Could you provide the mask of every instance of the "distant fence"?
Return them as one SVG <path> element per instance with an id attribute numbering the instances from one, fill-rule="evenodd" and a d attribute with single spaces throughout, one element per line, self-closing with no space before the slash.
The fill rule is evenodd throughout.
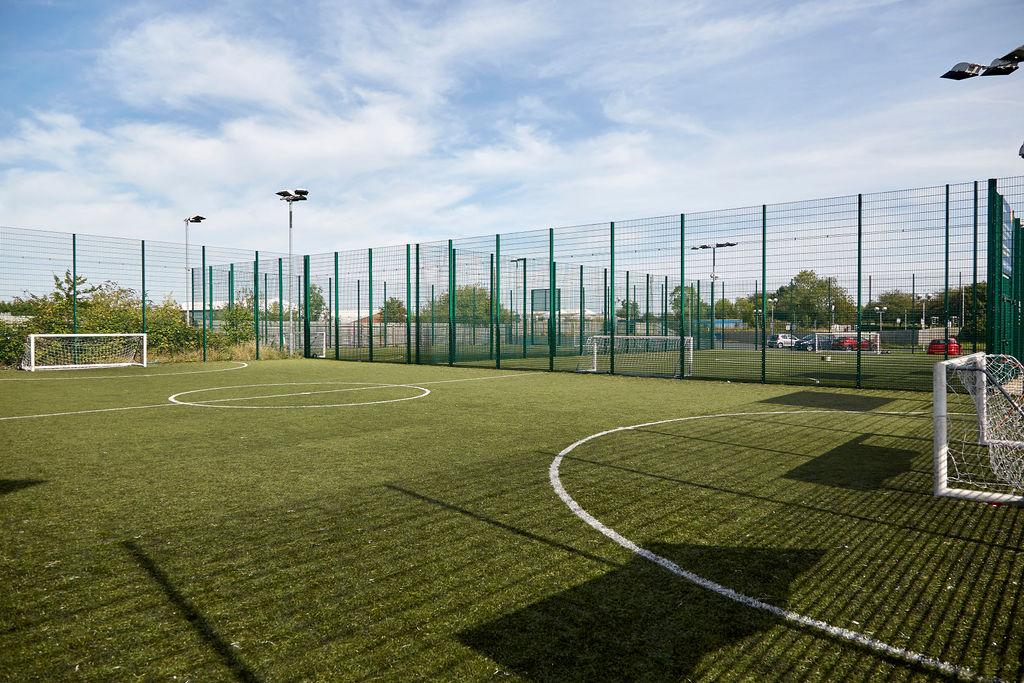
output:
<path id="1" fill-rule="evenodd" d="M 171 300 L 206 330 L 219 330 L 226 310 L 242 306 L 253 312 L 253 334 L 259 346 L 291 347 L 297 352 L 337 359 L 573 371 L 590 335 L 680 335 L 694 338 L 693 377 L 838 386 L 889 387 L 928 388 L 931 380 L 925 352 L 928 339 L 958 336 L 964 352 L 1018 343 L 1021 318 L 1002 302 L 1013 298 L 1007 284 L 989 290 L 990 273 L 1009 259 L 1014 274 L 1024 262 L 1018 219 L 1003 228 L 1004 212 L 1024 201 L 1024 175 L 996 180 L 434 242 L 294 257 L 274 253 L 192 246 L 187 261 L 183 245 L 0 227 L 0 307 L 27 293 L 43 295 L 53 289 L 53 277 L 71 273 L 97 284 L 108 280 L 141 293 L 147 305 Z M 838 329 L 851 334 L 882 331 L 882 354 L 852 353 L 826 359 L 767 346 L 772 334 L 806 335 Z M 989 325 L 988 310 L 998 308 L 999 325 Z"/>

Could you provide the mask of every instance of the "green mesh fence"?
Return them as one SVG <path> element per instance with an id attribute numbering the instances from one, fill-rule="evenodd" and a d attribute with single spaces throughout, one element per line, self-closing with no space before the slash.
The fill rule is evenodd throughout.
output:
<path id="1" fill-rule="evenodd" d="M 1024 242 L 1014 210 L 1024 199 L 1024 176 L 989 181 L 432 242 L 288 258 L 280 254 L 191 245 L 187 259 L 182 245 L 0 227 L 0 322 L 44 332 L 149 331 L 157 339 L 168 314 L 189 321 L 198 347 L 241 342 L 330 359 L 647 375 L 834 386 L 928 388 L 932 362 L 956 352 L 955 338 L 962 353 L 986 349 L 1024 355 Z M 120 319 L 98 319 L 93 301 L 100 296 L 126 298 Z M 61 299 L 47 316 L 33 315 L 33 296 Z"/>

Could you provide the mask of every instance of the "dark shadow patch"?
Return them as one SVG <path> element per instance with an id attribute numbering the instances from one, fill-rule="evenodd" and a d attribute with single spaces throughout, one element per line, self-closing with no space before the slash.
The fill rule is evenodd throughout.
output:
<path id="1" fill-rule="evenodd" d="M 246 683 L 258 683 L 260 680 L 241 658 L 230 644 L 222 637 L 205 617 L 176 587 L 166 572 L 133 541 L 125 541 L 121 544 L 127 549 L 138 563 L 162 589 L 172 604 L 176 607 L 198 634 L 221 658 L 237 680 Z"/>
<path id="2" fill-rule="evenodd" d="M 857 490 L 875 490 L 884 488 L 887 480 L 910 471 L 913 460 L 920 454 L 915 451 L 870 445 L 865 443 L 872 435 L 861 435 L 789 471 L 783 477 L 811 483 Z"/>
<path id="3" fill-rule="evenodd" d="M 23 479 L 0 479 L 0 495 L 6 495 L 31 486 L 47 483 L 47 480 Z"/>
<path id="4" fill-rule="evenodd" d="M 507 670 L 531 680 L 572 681 L 678 680 L 690 677 L 704 656 L 771 627 L 779 618 L 769 613 L 740 604 L 682 579 L 646 559 L 635 557 L 627 566 L 458 635 L 460 640 Z M 780 607 L 786 605 L 792 582 L 819 560 L 823 551 L 771 549 L 659 544 L 648 548 L 687 569 L 747 595 Z"/>
<path id="5" fill-rule="evenodd" d="M 876 410 L 894 400 L 890 398 L 854 394 L 811 391 L 800 391 L 768 399 L 763 399 L 761 403 L 795 406 L 818 409 L 857 411 L 867 411 Z"/>

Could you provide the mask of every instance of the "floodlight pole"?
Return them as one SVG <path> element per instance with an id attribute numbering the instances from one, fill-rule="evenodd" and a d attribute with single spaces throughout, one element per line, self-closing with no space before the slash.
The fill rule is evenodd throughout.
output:
<path id="1" fill-rule="evenodd" d="M 877 307 L 876 305 L 875 309 L 879 316 L 879 334 L 881 333 L 882 327 L 882 315 L 884 311 L 887 311 L 887 307 L 883 306 L 884 307 Z"/>
<path id="2" fill-rule="evenodd" d="M 206 219 L 202 216 L 198 215 L 194 215 L 184 219 L 185 227 L 185 276 L 186 284 L 185 286 L 187 295 L 186 300 L 187 309 L 186 310 L 186 325 L 191 327 L 192 321 L 192 288 L 191 273 L 189 265 L 189 232 L 190 223 L 198 223 Z"/>
<path id="3" fill-rule="evenodd" d="M 1024 44 L 1005 55 L 992 61 L 988 66 L 969 62 L 961 62 L 956 64 L 940 77 L 953 80 L 963 80 L 978 76 L 990 76 L 1009 75 L 1018 69 L 1020 64 L 1024 59 Z M 1024 159 L 1024 144 L 1019 151 L 1019 155 Z"/>
<path id="4" fill-rule="evenodd" d="M 778 300 L 778 299 L 773 297 L 766 299 L 770 306 L 770 330 L 774 333 L 774 307 Z"/>
<path id="5" fill-rule="evenodd" d="M 708 249 L 712 249 L 712 271 L 710 275 L 711 281 L 711 317 L 710 321 L 711 327 L 711 349 L 714 350 L 715 338 L 715 283 L 718 278 L 716 271 L 716 254 L 717 248 L 723 248 L 735 246 L 739 243 L 733 242 L 721 242 L 713 244 L 707 244 L 691 247 L 691 250 Z M 724 346 L 724 337 L 723 339 L 723 348 Z"/>
<path id="6" fill-rule="evenodd" d="M 294 190 L 283 190 L 276 193 L 282 201 L 286 201 L 288 205 L 289 226 L 288 233 L 288 270 L 287 274 L 288 280 L 288 316 L 289 328 L 288 355 L 293 354 L 294 336 L 292 303 L 293 299 L 292 288 L 293 232 L 293 219 L 292 204 L 297 201 L 307 201 L 308 190 L 302 189 Z"/>

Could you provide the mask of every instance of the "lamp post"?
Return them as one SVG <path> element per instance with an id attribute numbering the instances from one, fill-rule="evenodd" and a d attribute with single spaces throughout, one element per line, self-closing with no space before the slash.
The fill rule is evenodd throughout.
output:
<path id="1" fill-rule="evenodd" d="M 724 248 L 736 246 L 738 242 L 719 242 L 714 244 L 705 244 L 691 247 L 691 250 L 708 249 L 712 249 L 712 271 L 710 275 L 711 281 L 711 348 L 714 349 L 714 342 L 715 338 L 714 334 L 715 326 L 715 282 L 719 277 L 716 272 L 716 254 L 717 248 Z"/>
<path id="2" fill-rule="evenodd" d="M 882 327 L 882 316 L 883 312 L 888 311 L 886 306 L 879 307 L 877 306 L 873 308 L 879 314 L 879 333 L 881 333 Z"/>
<path id="3" fill-rule="evenodd" d="M 926 303 L 930 297 L 930 296 L 926 294 L 921 296 L 922 311 L 921 322 L 921 330 L 925 329 L 925 325 L 926 317 L 925 309 Z"/>
<path id="4" fill-rule="evenodd" d="M 192 322 L 192 291 L 191 272 L 189 262 L 189 231 L 190 223 L 199 223 L 206 219 L 202 216 L 198 215 L 194 215 L 184 219 L 185 227 L 185 269 L 187 298 L 186 319 L 187 326 L 191 326 Z"/>
<path id="5" fill-rule="evenodd" d="M 293 351 L 294 337 L 293 333 L 292 290 L 293 233 L 292 204 L 297 201 L 303 201 L 307 200 L 308 190 L 304 189 L 296 189 L 294 190 L 283 190 L 276 193 L 282 201 L 286 201 L 288 205 L 289 226 L 288 267 L 287 277 L 288 279 L 288 310 L 289 332 L 288 352 L 290 356 Z"/>
<path id="6" fill-rule="evenodd" d="M 774 297 L 766 299 L 770 306 L 770 313 L 771 319 L 769 331 L 774 332 L 774 307 L 778 300 L 777 298 Z"/>
<path id="7" fill-rule="evenodd" d="M 1018 69 L 1020 62 L 1024 61 L 1024 44 L 1005 55 L 992 61 L 988 66 L 967 62 L 958 63 L 940 77 L 953 80 L 964 80 L 978 75 L 987 76 L 1009 75 Z M 1024 144 L 1019 151 L 1019 156 L 1024 157 Z"/>

